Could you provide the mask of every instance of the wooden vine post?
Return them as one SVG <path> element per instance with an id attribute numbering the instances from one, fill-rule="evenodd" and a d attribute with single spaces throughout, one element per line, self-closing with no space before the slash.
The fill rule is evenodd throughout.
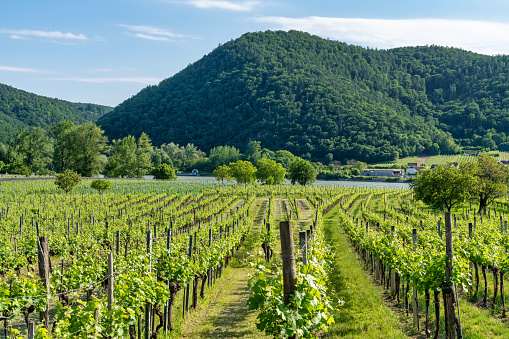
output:
<path id="1" fill-rule="evenodd" d="M 49 251 L 49 241 L 47 236 L 43 236 L 38 238 L 38 257 L 39 271 L 39 275 L 46 289 L 46 307 L 45 311 L 40 313 L 40 319 L 43 320 L 44 318 L 44 327 L 49 331 L 49 313 L 50 291 L 50 274 Z"/>
<path id="2" fill-rule="evenodd" d="M 412 309 L 413 317 L 413 326 L 416 326 L 419 331 L 419 327 L 418 306 L 418 294 L 417 285 L 415 281 L 413 283 L 413 298 L 412 302 L 413 310 Z M 413 249 L 415 252 L 417 245 L 417 229 L 413 228 L 415 229 L 412 229 L 412 235 Z"/>
<path id="3" fill-rule="evenodd" d="M 442 290 L 444 302 L 445 324 L 446 338 L 451 339 L 457 339 L 457 326 L 455 312 L 455 301 L 452 280 L 453 256 L 452 227 L 451 212 L 445 212 L 445 227 L 446 249 L 446 254 L 447 258 L 446 265 L 446 283 Z"/>
<path id="4" fill-rule="evenodd" d="M 295 293 L 295 286 L 297 277 L 295 256 L 294 252 L 293 233 L 291 221 L 281 221 L 280 224 L 281 253 L 282 253 L 283 276 L 284 292 L 284 303 L 288 306 L 290 303 L 290 296 Z M 297 334 L 289 338 L 297 339 Z"/>

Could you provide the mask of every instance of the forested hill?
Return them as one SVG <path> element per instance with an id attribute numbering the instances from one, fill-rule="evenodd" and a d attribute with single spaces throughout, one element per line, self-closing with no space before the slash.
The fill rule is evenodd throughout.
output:
<path id="1" fill-rule="evenodd" d="M 27 127 L 41 127 L 45 128 L 58 122 L 65 119 L 78 123 L 82 123 L 90 121 L 95 121 L 104 114 L 112 110 L 112 107 L 83 103 L 74 103 L 62 100 L 50 98 L 23 91 L 7 85 L 0 84 L 0 142 L 5 143 L 18 131 Z"/>
<path id="2" fill-rule="evenodd" d="M 150 86 L 121 104 L 97 121 L 111 139 L 147 132 L 156 145 L 173 141 L 181 144 L 192 143 L 204 150 L 226 144 L 244 149 L 251 140 L 258 140 L 268 149 L 284 149 L 315 160 L 353 158 L 366 161 L 382 161 L 413 154 L 444 154 L 459 151 L 458 145 L 472 145 L 503 149 L 509 147 L 504 131 L 509 130 L 509 56 L 485 56 L 462 50 L 433 46 L 375 50 L 324 39 L 301 32 L 268 31 L 246 34 L 235 40 L 226 43 L 157 86 Z"/>

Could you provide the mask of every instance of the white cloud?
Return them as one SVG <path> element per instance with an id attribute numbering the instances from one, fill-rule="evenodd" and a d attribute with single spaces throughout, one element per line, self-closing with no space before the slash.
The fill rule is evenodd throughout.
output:
<path id="1" fill-rule="evenodd" d="M 262 3 L 259 1 L 237 1 L 215 0 L 189 0 L 181 3 L 192 5 L 197 8 L 208 9 L 212 8 L 219 9 L 235 11 L 251 11 L 258 5 Z"/>
<path id="2" fill-rule="evenodd" d="M 0 65 L 0 71 L 16 72 L 27 73 L 34 73 L 43 74 L 52 73 L 51 71 L 42 69 L 36 69 L 32 68 L 20 67 L 10 66 Z"/>
<path id="3" fill-rule="evenodd" d="M 23 29 L 0 29 L 0 33 L 10 34 L 10 38 L 15 39 L 27 39 L 28 37 L 47 38 L 51 39 L 74 40 L 89 40 L 85 35 L 81 34 L 65 33 L 57 31 L 43 31 Z"/>
<path id="4" fill-rule="evenodd" d="M 130 25 L 119 24 L 119 26 L 126 28 L 130 32 L 125 32 L 128 34 L 137 37 L 150 40 L 163 41 L 174 41 L 177 39 L 191 38 L 192 37 L 181 34 L 171 32 L 167 30 L 155 27 L 150 26 Z"/>
<path id="5" fill-rule="evenodd" d="M 253 20 L 262 23 L 275 24 L 275 29 L 290 30 L 298 30 L 355 44 L 376 48 L 384 49 L 404 46 L 433 45 L 456 47 L 488 55 L 499 54 L 509 54 L 509 24 L 478 21 L 433 19 L 417 19 L 395 20 L 351 18 L 336 18 L 311 16 L 302 18 L 276 17 L 258 17 Z"/>
<path id="6" fill-rule="evenodd" d="M 116 82 L 129 83 L 152 84 L 157 84 L 164 79 L 159 78 L 145 77 L 97 77 L 93 78 L 77 77 L 71 77 L 67 78 L 49 78 L 45 80 L 64 81 L 82 82 L 93 83 L 112 83 Z"/>

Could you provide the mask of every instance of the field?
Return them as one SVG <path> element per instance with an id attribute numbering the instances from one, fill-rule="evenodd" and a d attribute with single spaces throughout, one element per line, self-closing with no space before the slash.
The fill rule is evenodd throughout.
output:
<path id="1" fill-rule="evenodd" d="M 445 248 L 443 216 L 412 200 L 411 190 L 402 189 L 347 187 L 249 186 L 226 186 L 215 184 L 142 181 L 114 181 L 112 190 L 101 194 L 91 189 L 87 180 L 69 194 L 62 193 L 49 181 L 3 182 L 0 186 L 0 258 L 1 264 L 0 305 L 5 337 L 30 336 L 29 327 L 35 322 L 36 338 L 144 337 L 159 338 L 271 338 L 256 327 L 261 311 L 248 308 L 247 302 L 256 293 L 247 286 L 260 281 L 260 271 L 254 271 L 252 265 L 271 267 L 265 279 L 277 273 L 281 266 L 279 222 L 291 219 L 296 250 L 298 278 L 312 274 L 325 289 L 318 288 L 318 304 L 327 305 L 322 312 L 336 321 L 324 327 L 309 325 L 308 337 L 397 338 L 420 338 L 433 333 L 439 324 L 439 338 L 445 337 L 443 316 L 436 318 L 433 299 L 437 294 L 442 314 L 441 287 L 445 279 Z M 456 284 L 464 338 L 501 338 L 509 336 L 509 327 L 506 323 L 504 274 L 509 267 L 507 256 L 508 236 L 502 213 L 509 213 L 508 205 L 501 200 L 487 217 L 473 216 L 474 205 L 459 206 L 455 211 L 454 246 L 455 252 L 453 280 Z M 313 235 L 308 241 L 307 260 L 313 262 L 314 271 L 302 263 L 298 232 L 307 231 Z M 269 244 L 274 256 L 267 262 L 261 244 Z M 414 228 L 417 235 L 415 245 L 411 237 Z M 470 237 L 468 223 L 475 225 Z M 427 295 L 431 300 L 431 308 L 427 307 Z M 45 320 L 50 333 L 44 331 Z"/>

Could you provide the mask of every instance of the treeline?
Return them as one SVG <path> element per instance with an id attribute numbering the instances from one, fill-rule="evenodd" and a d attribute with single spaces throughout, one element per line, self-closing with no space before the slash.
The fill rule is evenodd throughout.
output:
<path id="1" fill-rule="evenodd" d="M 284 149 L 309 160 L 324 162 L 331 157 L 335 160 L 356 159 L 368 162 L 380 162 L 417 154 L 456 154 L 464 146 L 509 150 L 509 142 L 505 133 L 509 128 L 509 82 L 507 69 L 509 56 L 486 56 L 458 49 L 433 46 L 400 48 L 389 50 L 375 50 L 324 39 L 301 32 L 267 31 L 247 34 L 226 43 L 157 86 L 150 86 L 121 104 L 98 121 L 108 136 L 115 138 L 145 132 L 152 136 L 155 146 L 171 141 L 183 144 L 192 143 L 207 152 L 218 145 L 229 145 L 244 150 L 250 140 L 259 140 L 272 151 Z"/>
<path id="2" fill-rule="evenodd" d="M 83 103 L 74 103 L 62 100 L 50 98 L 23 91 L 7 85 L 0 84 L 0 142 L 6 143 L 20 130 L 24 128 L 35 127 L 47 128 L 63 120 L 69 120 L 77 124 L 82 124 L 89 121 L 95 121 L 104 114 L 112 110 L 112 107 Z"/>
<path id="3" fill-rule="evenodd" d="M 175 172 L 189 172 L 194 169 L 211 173 L 221 167 L 236 168 L 234 164 L 252 166 L 252 178 L 264 183 L 281 183 L 287 171 L 291 174 L 293 165 L 302 160 L 286 150 L 272 151 L 262 147 L 259 141 L 251 141 L 244 153 L 232 146 L 220 146 L 212 148 L 208 155 L 192 144 L 181 146 L 174 143 L 164 144 L 155 148 L 149 136 L 143 132 L 139 138 L 130 135 L 121 139 L 116 139 L 109 142 L 102 129 L 92 122 L 77 125 L 65 119 L 47 129 L 38 127 L 19 131 L 7 144 L 0 144 L 0 170 L 11 174 L 32 175 L 51 175 L 70 170 L 87 177 L 102 174 L 108 177 L 139 178 L 152 173 L 158 178 L 173 178 Z M 312 164 L 306 161 L 311 167 L 311 175 L 315 178 L 317 170 L 323 169 L 324 165 L 318 163 Z M 227 172 L 225 178 L 234 178 L 239 182 L 245 182 L 237 174 L 243 170 Z M 251 164 L 257 164 L 257 169 Z"/>

